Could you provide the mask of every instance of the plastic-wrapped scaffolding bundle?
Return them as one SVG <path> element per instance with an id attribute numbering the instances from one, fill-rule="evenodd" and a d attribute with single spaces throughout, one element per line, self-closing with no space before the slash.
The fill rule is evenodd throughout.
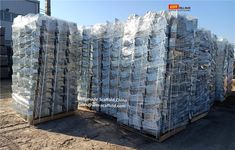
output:
<path id="1" fill-rule="evenodd" d="M 115 19 L 115 21 L 113 25 L 113 43 L 111 52 L 110 57 L 111 57 L 110 68 L 110 98 L 117 103 L 113 103 L 113 108 L 110 109 L 110 112 L 112 112 L 112 116 L 118 117 L 117 116 L 117 111 L 120 109 L 118 108 L 122 109 L 122 105 L 124 104 L 125 106 L 126 101 L 120 100 L 119 97 L 119 89 L 120 75 L 119 77 L 120 71 L 120 61 L 122 46 L 123 29 L 123 22 L 122 24 L 119 20 Z"/>
<path id="2" fill-rule="evenodd" d="M 213 97 L 215 90 L 214 85 L 215 77 L 214 73 L 215 63 L 214 57 L 216 50 L 213 46 L 213 42 L 215 38 L 211 33 L 211 32 L 206 30 L 200 29 L 202 30 L 197 30 L 195 40 L 195 49 L 197 49 L 196 53 L 197 57 L 197 67 L 198 65 L 197 72 L 197 81 L 192 86 L 196 85 L 196 91 L 191 100 L 191 104 L 190 106 L 191 110 L 190 115 L 193 117 L 201 114 L 205 112 L 208 112 L 214 100 L 214 95 Z"/>
<path id="3" fill-rule="evenodd" d="M 107 22 L 104 27 L 105 27 L 105 29 L 103 33 L 102 45 L 101 54 L 101 88 L 100 107 L 100 111 L 110 115 L 112 114 L 112 109 L 114 110 L 117 108 L 113 108 L 111 107 L 115 105 L 115 101 L 112 101 L 114 100 L 110 98 L 110 68 L 111 58 L 111 54 L 113 39 L 113 26 L 111 23 Z"/>
<path id="4" fill-rule="evenodd" d="M 216 83 L 216 63 L 215 59 L 216 55 L 216 52 L 218 48 L 217 47 L 217 37 L 216 35 L 211 33 L 211 51 L 210 49 L 211 53 L 211 60 L 210 64 L 211 62 L 210 78 L 210 87 L 209 85 L 210 89 L 209 87 L 210 91 L 210 100 L 209 105 L 212 106 L 215 99 L 215 95 Z"/>
<path id="5" fill-rule="evenodd" d="M 120 63 L 120 58 L 122 45 L 123 27 L 123 23 L 116 19 L 113 25 L 113 44 L 110 56 L 111 57 L 110 70 L 111 70 L 110 75 L 110 98 L 119 98 L 118 94 L 119 92 L 119 83 Z"/>
<path id="6" fill-rule="evenodd" d="M 12 27 L 13 29 L 13 45 L 14 53 L 13 68 L 14 72 L 12 77 L 13 79 L 13 86 L 12 84 L 13 91 L 14 107 L 16 111 L 30 121 L 30 122 L 37 119 L 48 116 L 52 116 L 59 113 L 63 113 L 75 110 L 77 106 L 76 103 L 76 83 L 69 83 L 76 75 L 77 67 L 72 67 L 76 59 L 71 56 L 73 50 L 71 48 L 75 43 L 69 41 L 73 41 L 73 29 L 77 25 L 68 22 L 41 15 L 28 15 L 26 16 L 20 16 L 15 19 Z"/>
<path id="7" fill-rule="evenodd" d="M 184 125 L 188 123 L 189 117 L 189 105 L 191 93 L 192 71 L 193 73 L 192 66 L 194 66 L 194 62 L 193 58 L 195 54 L 194 47 L 194 39 L 195 31 L 197 27 L 197 19 L 187 16 L 180 15 L 176 12 L 177 13 L 166 13 L 164 14 L 167 18 L 169 25 L 169 33 L 168 37 L 169 41 L 169 47 L 168 51 L 166 73 L 165 90 L 165 94 L 163 100 L 163 109 L 162 113 L 163 117 L 162 130 L 162 134 L 170 130 Z"/>
<path id="8" fill-rule="evenodd" d="M 38 79 L 39 56 L 40 50 L 40 36 L 41 34 L 40 27 L 42 23 L 38 16 L 25 16 L 27 17 L 18 16 L 14 21 L 12 28 L 13 52 L 13 63 L 12 70 L 13 68 L 12 83 L 12 89 L 13 93 L 12 96 L 14 100 L 13 105 L 15 110 L 25 118 L 30 120 L 33 116 L 34 106 L 34 102 L 36 95 L 36 87 Z"/>
<path id="9" fill-rule="evenodd" d="M 42 39 L 41 44 L 43 48 L 41 50 L 41 55 L 39 56 L 41 59 L 41 64 L 39 67 L 38 89 L 38 97 L 35 104 L 35 117 L 40 119 L 43 115 L 44 116 L 50 115 L 50 110 L 53 106 L 51 104 L 52 100 L 54 103 L 52 91 L 54 91 L 53 87 L 54 83 L 54 68 L 55 70 L 54 64 L 56 57 L 54 54 L 56 47 L 54 43 L 57 37 L 55 33 L 57 33 L 56 28 L 57 24 L 56 20 L 47 21 L 45 20 L 42 21 L 41 33 L 42 37 L 40 38 Z"/>
<path id="10" fill-rule="evenodd" d="M 134 44 L 134 48 L 132 64 L 131 71 L 131 80 L 130 95 L 128 111 L 128 122 L 129 126 L 133 127 L 139 130 L 141 129 L 142 125 L 142 121 L 143 105 L 145 94 L 145 88 L 147 64 L 148 45 L 149 31 L 150 31 L 149 26 L 150 24 L 148 16 L 138 18 L 138 23 L 136 27 L 137 32 L 136 32 L 133 40 Z"/>
<path id="11" fill-rule="evenodd" d="M 57 23 L 57 31 L 58 29 L 57 37 L 58 43 L 56 49 L 57 53 L 55 59 L 54 58 L 55 67 L 54 78 L 53 87 L 53 91 L 56 91 L 53 93 L 52 102 L 52 110 L 54 110 L 55 111 L 51 113 L 53 114 L 54 113 L 61 112 L 63 108 L 63 106 L 64 100 L 66 96 L 65 93 L 67 89 L 66 90 L 65 80 L 66 78 L 65 77 L 67 73 L 67 64 L 68 64 L 67 60 L 69 60 L 66 55 L 68 52 L 69 32 L 69 27 L 67 23 L 63 21 L 58 20 Z"/>
<path id="12" fill-rule="evenodd" d="M 91 94 L 92 101 L 90 101 L 93 110 L 100 111 L 100 104 L 99 99 L 101 96 L 101 77 L 102 73 L 101 66 L 101 54 L 103 47 L 103 43 L 102 45 L 103 39 L 103 34 L 105 29 L 104 25 L 100 24 L 95 24 L 97 25 L 92 26 L 91 30 L 92 40 L 91 50 L 92 54 L 91 61 L 91 92 L 90 90 Z"/>
<path id="13" fill-rule="evenodd" d="M 146 29 L 150 30 L 144 32 L 150 34 L 144 36 L 149 37 L 148 50 L 147 64 L 146 89 L 146 95 L 144 96 L 143 111 L 143 116 L 142 127 L 143 131 L 153 135 L 159 136 L 161 130 L 162 116 L 161 117 L 164 89 L 166 63 L 167 41 L 166 34 L 167 21 L 165 17 L 159 14 L 155 13 L 149 13 L 144 16 L 146 24 L 145 27 L 150 26 Z"/>
<path id="14" fill-rule="evenodd" d="M 234 52 L 235 54 L 234 48 L 234 44 L 230 43 L 228 43 L 227 48 L 228 52 L 227 57 L 227 80 L 225 86 L 225 90 L 228 96 L 230 93 L 231 95 L 233 83 L 233 77 L 234 73 L 233 75 L 234 67 Z"/>
<path id="15" fill-rule="evenodd" d="M 227 40 L 223 39 L 217 41 L 218 48 L 216 54 L 215 58 L 216 64 L 216 88 L 215 93 L 216 95 L 215 100 L 220 101 L 224 101 L 227 95 L 231 93 L 232 80 L 233 76 L 233 72 L 234 54 L 234 49 L 233 45 L 228 42 Z"/>
<path id="16" fill-rule="evenodd" d="M 92 61 L 91 68 L 92 68 L 91 72 L 92 76 L 91 81 L 91 97 L 88 97 L 89 100 L 86 105 L 89 106 L 91 105 L 92 109 L 102 112 L 115 117 L 117 116 L 117 111 L 118 105 L 123 105 L 123 101 L 118 102 L 119 96 L 119 83 L 120 65 L 123 31 L 123 23 L 116 19 L 115 23 L 97 24 L 91 27 L 91 33 L 92 38 L 91 49 L 91 63 Z"/>
<path id="17" fill-rule="evenodd" d="M 171 13 L 163 13 L 158 14 L 154 13 L 147 13 L 144 17 L 134 16 L 130 16 L 124 24 L 124 34 L 122 38 L 122 48 L 119 54 L 120 54 L 119 69 L 118 88 L 119 99 L 118 103 L 117 120 L 119 122 L 159 137 L 159 135 L 186 124 L 189 119 L 189 106 L 191 95 L 197 89 L 192 90 L 191 84 L 196 81 L 197 64 L 196 63 L 196 53 L 194 47 L 194 38 L 195 30 L 197 27 L 197 20 L 193 18 L 183 16 Z M 106 105 L 106 108 L 99 111 L 115 116 L 107 110 L 116 109 L 114 108 L 109 109 L 110 101 L 111 97 L 107 95 L 102 98 L 102 105 Z M 111 66 L 106 72 L 110 72 L 110 78 L 113 82 L 113 72 L 112 68 L 113 62 L 113 56 L 115 53 L 111 52 Z M 103 56 L 103 46 L 100 49 L 101 54 L 99 56 Z M 98 102 L 95 103 L 101 106 L 101 102 L 98 96 Z M 100 71 L 100 75 L 102 76 L 104 72 Z M 94 56 L 93 60 L 98 60 Z M 112 87 L 112 82 L 108 87 Z M 170 43 L 167 42 L 169 38 Z M 93 48 L 93 54 L 95 52 Z M 102 63 L 101 61 L 96 63 Z"/>
<path id="18" fill-rule="evenodd" d="M 66 94 L 66 103 L 68 103 L 68 105 L 75 105 L 72 103 L 76 103 L 75 106 L 77 106 L 77 101 L 69 101 L 70 99 L 77 100 L 77 94 L 78 96 L 77 89 L 78 85 L 77 84 L 77 79 L 78 71 L 81 66 L 78 66 L 78 61 L 79 55 L 78 51 L 80 51 L 79 46 L 80 42 L 81 42 L 79 34 L 80 34 L 77 27 L 77 24 L 73 23 L 68 23 L 69 27 L 69 36 L 68 49 L 66 53 L 67 59 L 67 69 L 65 69 L 65 79 L 66 90 L 65 88 Z"/>
<path id="19" fill-rule="evenodd" d="M 91 41 L 92 43 L 91 36 L 91 28 L 89 27 L 80 27 L 82 28 L 78 28 L 80 34 L 79 37 L 81 37 L 82 43 L 81 41 L 80 49 L 79 47 L 80 52 L 77 52 L 80 54 L 79 58 L 80 64 L 80 68 L 78 76 L 78 85 L 77 90 L 78 94 L 78 98 L 77 98 L 80 105 L 86 104 L 84 105 L 86 105 L 90 103 L 90 102 L 87 98 L 91 97 L 90 96 L 90 86 L 91 68 Z"/>
<path id="20" fill-rule="evenodd" d="M 118 91 L 119 69 L 120 57 L 122 41 L 122 34 L 123 28 L 122 23 L 115 19 L 115 23 L 97 24 L 91 27 L 91 34 L 92 38 L 91 49 L 91 87 L 90 94 L 91 98 L 86 105 L 89 106 L 91 105 L 92 109 L 105 113 L 112 116 L 116 117 L 117 111 L 117 105 Z"/>
<path id="21" fill-rule="evenodd" d="M 132 64 L 134 55 L 133 55 L 135 48 L 135 37 L 137 32 L 140 19 L 140 17 L 136 15 L 131 15 L 125 23 L 124 26 L 123 40 L 120 61 L 120 71 L 119 78 L 120 76 L 119 83 L 120 83 L 119 88 L 119 98 L 124 100 L 122 102 L 117 105 L 119 105 L 126 106 L 124 107 L 120 107 L 118 110 L 117 117 L 117 121 L 124 124 L 128 125 L 128 120 L 129 120 L 128 116 L 129 110 L 129 101 L 131 96 L 130 94 L 131 82 Z M 126 103 L 125 105 L 125 100 L 127 100 Z"/>
<path id="22" fill-rule="evenodd" d="M 92 68 L 92 72 L 91 89 L 91 98 L 99 98 L 101 95 L 101 88 L 100 90 L 101 82 L 101 52 L 103 47 L 102 43 L 103 39 L 103 33 L 105 29 L 104 25 L 100 24 L 96 24 L 98 25 L 94 25 L 91 29 L 92 39 L 92 65 L 91 63 Z"/>
<path id="23" fill-rule="evenodd" d="M 103 46 L 101 54 L 101 68 L 102 72 L 101 79 L 101 98 L 109 98 L 109 90 L 110 72 L 110 61 L 111 57 L 110 56 L 112 45 L 112 24 L 108 22 L 108 23 L 105 24 L 105 29 L 103 35 Z"/>
<path id="24" fill-rule="evenodd" d="M 111 81 L 110 83 L 111 73 L 111 55 L 113 46 L 113 24 L 112 24 L 108 22 L 105 24 L 99 24 L 95 25 L 91 28 L 92 40 L 92 71 L 91 92 L 91 97 L 94 99 L 91 99 L 91 103 L 92 109 L 94 109 L 102 112 L 112 116 L 116 116 L 116 110 L 117 108 L 116 103 L 117 105 L 116 99 L 113 99 L 110 95 L 110 89 Z"/>

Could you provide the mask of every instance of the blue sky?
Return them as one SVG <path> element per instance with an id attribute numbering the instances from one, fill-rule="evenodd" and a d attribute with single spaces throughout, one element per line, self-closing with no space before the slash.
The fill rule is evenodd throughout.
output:
<path id="1" fill-rule="evenodd" d="M 226 38 L 231 42 L 235 43 L 235 0 L 197 0 L 199 1 L 193 0 L 169 1 L 170 0 L 118 0 L 120 1 L 114 0 L 78 0 L 52 0 L 52 16 L 67 20 L 75 22 L 79 25 L 90 25 L 98 23 L 103 23 L 106 21 L 114 21 L 115 18 L 125 21 L 129 15 L 134 13 L 137 14 L 142 15 L 149 11 L 153 11 L 168 10 L 168 4 L 178 4 L 183 7 L 188 6 L 192 9 L 188 12 L 183 13 L 189 14 L 198 18 L 199 20 L 198 22 L 199 26 L 204 28 L 209 29 L 214 33 L 220 37 Z M 44 0 L 40 0 L 41 5 L 41 9 L 44 9 Z"/>

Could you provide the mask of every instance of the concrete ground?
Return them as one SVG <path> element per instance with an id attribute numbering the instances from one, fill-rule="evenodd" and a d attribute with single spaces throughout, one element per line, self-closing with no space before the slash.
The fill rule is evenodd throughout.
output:
<path id="1" fill-rule="evenodd" d="M 123 129 L 119 127 L 115 121 L 101 116 L 94 113 L 80 110 L 73 116 L 67 117 L 62 119 L 56 120 L 41 124 L 35 127 L 34 126 L 30 126 L 11 109 L 11 101 L 10 82 L 8 81 L 1 82 L 0 101 L 0 150 L 14 150 L 23 149 L 36 150 L 40 149 L 47 150 L 69 149 L 78 150 L 110 149 L 117 150 L 129 149 L 158 150 L 235 150 L 235 97 L 229 97 L 224 103 L 216 103 L 214 107 L 210 111 L 208 116 L 190 125 L 183 131 L 162 143 L 158 143 Z"/>

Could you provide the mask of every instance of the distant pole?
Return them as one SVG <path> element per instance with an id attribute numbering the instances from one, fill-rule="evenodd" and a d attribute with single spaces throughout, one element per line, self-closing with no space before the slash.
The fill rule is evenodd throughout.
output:
<path id="1" fill-rule="evenodd" d="M 51 16 L 51 0 L 45 0 L 45 9 L 46 15 Z"/>

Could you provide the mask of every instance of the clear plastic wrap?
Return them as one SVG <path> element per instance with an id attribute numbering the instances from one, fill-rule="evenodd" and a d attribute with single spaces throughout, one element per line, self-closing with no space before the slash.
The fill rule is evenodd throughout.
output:
<path id="1" fill-rule="evenodd" d="M 86 104 L 86 105 L 91 102 L 86 98 L 89 98 L 90 96 L 90 90 L 91 72 L 91 61 L 92 55 L 91 48 L 92 44 L 91 27 L 87 27 L 83 26 L 78 28 L 79 33 L 80 33 L 79 37 L 81 40 L 78 51 L 78 59 L 79 63 L 78 65 L 80 69 L 79 68 L 78 75 L 78 88 L 77 86 L 78 97 L 77 97 L 79 105 Z"/>
<path id="2" fill-rule="evenodd" d="M 226 40 L 224 39 L 221 39 L 217 40 L 218 49 L 217 49 L 215 58 L 216 66 L 216 80 L 215 85 L 216 83 L 215 96 L 215 100 L 220 101 L 224 101 L 227 95 L 229 95 L 231 92 L 233 75 L 233 71 L 234 55 L 234 46 Z"/>
<path id="3" fill-rule="evenodd" d="M 64 113 L 69 111 L 73 111 L 77 108 L 76 104 L 77 99 L 76 92 L 77 84 L 76 86 L 77 70 L 76 65 L 77 58 L 73 57 L 77 50 L 77 28 L 76 24 L 68 22 L 51 17 L 40 15 L 34 15 L 30 14 L 25 16 L 19 16 L 15 19 L 12 27 L 13 29 L 13 52 L 14 50 L 13 59 L 13 82 L 12 86 L 13 90 L 14 108 L 17 111 L 28 120 L 32 121 L 43 117 L 55 115 L 59 113 Z"/>
<path id="4" fill-rule="evenodd" d="M 225 40 L 218 40 L 216 36 L 209 31 L 197 28 L 197 19 L 193 17 L 182 15 L 177 12 L 164 12 L 148 12 L 144 16 L 132 15 L 123 23 L 116 19 L 114 23 L 97 24 L 93 26 L 77 28 L 76 24 L 40 15 L 28 15 L 24 17 L 20 16 L 15 19 L 13 26 L 13 44 L 14 49 L 13 62 L 13 94 L 15 109 L 21 114 L 35 118 L 40 118 L 46 116 L 52 116 L 58 113 L 71 111 L 76 109 L 77 103 L 87 106 L 97 111 L 116 117 L 118 122 L 137 129 L 141 132 L 151 134 L 157 137 L 186 124 L 194 117 L 208 111 L 212 105 L 215 99 L 222 101 L 231 91 L 232 73 L 234 57 L 234 47 Z"/>
<path id="5" fill-rule="evenodd" d="M 190 108 L 190 116 L 193 117 L 209 111 L 214 101 L 215 95 L 215 59 L 216 49 L 217 47 L 214 42 L 217 40 L 216 38 L 210 31 L 202 29 L 198 29 L 196 32 L 195 43 L 196 55 L 197 65 L 196 82 L 194 82 L 192 86 L 194 86 L 196 89 L 192 96 Z"/>

